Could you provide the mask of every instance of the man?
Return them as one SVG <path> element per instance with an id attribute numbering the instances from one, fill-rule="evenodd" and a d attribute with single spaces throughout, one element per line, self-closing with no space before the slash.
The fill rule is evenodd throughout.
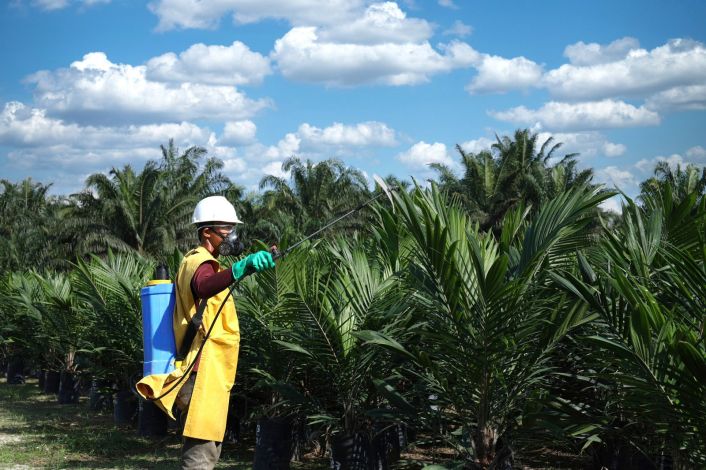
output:
<path id="1" fill-rule="evenodd" d="M 176 302 L 173 322 L 177 351 L 181 350 L 190 323 L 202 302 L 207 302 L 203 311 L 203 320 L 183 361 L 172 374 L 153 375 L 143 378 L 137 385 L 138 391 L 145 397 L 159 396 L 172 387 L 187 371 L 189 365 L 194 362 L 193 370 L 171 391 L 156 402 L 174 419 L 173 406 L 181 411 L 183 443 L 181 461 L 182 469 L 212 469 L 218 461 L 225 429 L 230 393 L 235 379 L 240 338 L 238 321 L 232 296 L 227 298 L 230 284 L 250 273 L 272 268 L 275 264 L 270 253 L 263 251 L 252 254 L 233 264 L 230 269 L 222 269 L 216 258 L 220 255 L 237 255 L 243 249 L 234 231 L 235 225 L 240 223 L 233 206 L 222 196 L 211 196 L 200 201 L 195 208 L 192 221 L 197 227 L 200 245 L 185 255 L 176 277 Z M 213 328 L 200 355 L 199 350 L 206 333 L 213 324 Z M 214 319 L 220 308 L 220 315 L 214 324 Z"/>

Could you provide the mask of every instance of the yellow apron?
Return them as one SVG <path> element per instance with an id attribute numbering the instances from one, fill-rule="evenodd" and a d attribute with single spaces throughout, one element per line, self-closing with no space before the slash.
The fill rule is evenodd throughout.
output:
<path id="1" fill-rule="evenodd" d="M 239 349 L 240 331 L 233 298 L 231 296 L 224 306 L 207 342 L 203 349 L 183 434 L 185 436 L 206 440 L 221 442 L 225 433 L 226 420 L 231 389 L 234 383 L 236 373 Z M 177 348 L 179 350 L 191 318 L 197 311 L 192 294 L 190 283 L 197 268 L 205 262 L 210 262 L 217 266 L 218 272 L 222 270 L 216 259 L 204 247 L 198 247 L 186 254 L 177 273 L 176 302 L 173 324 Z M 138 392 L 145 398 L 159 396 L 173 385 L 175 380 L 183 376 L 186 369 L 194 360 L 205 335 L 229 290 L 226 289 L 209 299 L 204 313 L 202 330 L 197 333 L 185 360 L 182 365 L 170 374 L 157 374 L 144 377 L 137 385 Z M 188 379 L 187 378 L 167 395 L 156 402 L 173 420 L 172 408 L 177 395 L 181 387 Z"/>

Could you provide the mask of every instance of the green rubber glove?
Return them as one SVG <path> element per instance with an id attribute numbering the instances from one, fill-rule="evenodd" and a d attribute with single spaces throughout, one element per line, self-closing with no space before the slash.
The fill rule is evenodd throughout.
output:
<path id="1" fill-rule="evenodd" d="M 237 262 L 232 265 L 233 278 L 236 280 L 240 280 L 250 271 L 260 272 L 266 269 L 270 269 L 276 266 L 271 254 L 267 251 L 262 250 L 252 254 Z"/>

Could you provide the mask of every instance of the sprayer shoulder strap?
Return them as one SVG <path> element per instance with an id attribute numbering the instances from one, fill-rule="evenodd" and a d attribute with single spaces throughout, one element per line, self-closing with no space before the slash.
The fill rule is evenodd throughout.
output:
<path id="1" fill-rule="evenodd" d="M 197 332 L 203 323 L 203 314 L 208 302 L 208 297 L 200 300 L 197 311 L 189 323 L 179 351 L 176 357 L 176 361 L 181 361 L 185 360 L 187 356 Z"/>

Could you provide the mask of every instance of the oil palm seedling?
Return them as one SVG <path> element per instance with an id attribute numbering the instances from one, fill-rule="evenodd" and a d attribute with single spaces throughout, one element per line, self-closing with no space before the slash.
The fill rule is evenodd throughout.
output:
<path id="1" fill-rule="evenodd" d="M 420 397 L 398 390 L 396 402 L 415 404 L 417 419 L 438 430 L 443 440 L 454 446 L 466 464 L 481 468 L 500 468 L 513 458 L 514 438 L 525 428 L 528 410 L 544 399 L 547 384 L 554 371 L 553 360 L 557 347 L 569 332 L 592 319 L 586 308 L 553 286 L 549 273 L 575 263 L 575 251 L 592 243 L 582 229 L 589 223 L 596 206 L 611 195 L 582 186 L 562 194 L 542 208 L 532 222 L 523 222 L 528 213 L 522 209 L 508 218 L 499 241 L 492 234 L 480 232 L 462 209 L 446 200 L 434 184 L 430 190 L 416 189 L 411 195 L 401 194 L 395 196 L 396 219 L 415 245 L 407 261 L 406 292 L 405 301 L 414 309 L 417 322 L 415 337 L 399 340 L 392 335 L 371 333 L 372 342 L 408 357 L 408 365 L 403 372 L 411 381 L 425 384 L 424 396 Z"/>
<path id="2" fill-rule="evenodd" d="M 603 461 L 636 455 L 653 460 L 671 458 L 676 468 L 690 468 L 703 465 L 706 459 L 702 444 L 706 439 L 706 350 L 703 331 L 706 293 L 706 274 L 703 255 L 703 237 L 704 205 L 696 203 L 697 193 L 689 193 L 678 203 L 671 196 L 671 191 L 648 199 L 645 209 L 628 199 L 623 209 L 623 220 L 617 232 L 606 233 L 599 245 L 586 254 L 591 263 L 585 265 L 581 276 L 570 273 L 555 274 L 557 281 L 600 316 L 582 340 L 592 345 L 592 355 L 585 358 L 590 365 L 583 372 L 593 380 L 594 388 L 606 391 L 602 407 L 611 410 L 607 420 L 604 412 L 583 404 L 579 416 L 587 424 L 581 437 L 594 441 L 592 447 Z"/>
<path id="3" fill-rule="evenodd" d="M 32 304 L 41 294 L 41 289 L 37 277 L 30 273 L 11 272 L 6 275 L 0 284 L 0 344 L 4 358 L 8 366 L 7 377 L 9 383 L 16 382 L 22 379 L 22 370 L 25 365 L 34 364 L 43 370 L 53 366 L 58 368 L 58 363 L 52 350 L 39 341 L 43 330 L 41 313 Z"/>
<path id="4" fill-rule="evenodd" d="M 140 296 L 140 290 L 151 277 L 155 265 L 150 261 L 134 254 L 114 254 L 109 252 L 105 260 L 94 256 L 88 261 L 78 261 L 73 279 L 76 295 L 86 306 L 86 313 L 91 329 L 91 339 L 92 347 L 85 350 L 91 357 L 92 368 L 96 375 L 116 381 L 120 389 L 128 389 L 133 375 L 141 370 L 142 354 L 142 326 Z"/>
<path id="5" fill-rule="evenodd" d="M 42 356 L 41 364 L 52 370 L 56 370 L 62 373 L 62 389 L 58 400 L 63 403 L 77 402 L 78 396 L 74 388 L 75 382 L 75 375 L 79 367 L 78 354 L 87 345 L 89 328 L 84 314 L 85 310 L 76 295 L 69 275 L 60 273 L 44 273 L 31 272 L 11 278 L 6 298 L 15 310 L 15 316 L 19 319 L 29 319 L 33 328 L 30 338 L 24 338 L 25 349 L 35 350 L 35 356 Z"/>
<path id="6" fill-rule="evenodd" d="M 368 412 L 380 406 L 373 380 L 382 372 L 376 359 L 381 353 L 375 349 L 363 346 L 364 341 L 355 336 L 357 332 L 378 327 L 385 322 L 395 323 L 398 311 L 395 282 L 390 270 L 367 255 L 362 243 L 348 242 L 340 239 L 330 243 L 322 242 L 315 248 L 305 251 L 300 264 L 294 274 L 294 292 L 285 295 L 281 307 L 284 322 L 283 339 L 275 341 L 296 360 L 296 386 L 303 399 L 300 403 L 300 410 L 308 416 L 309 424 L 320 432 L 333 449 L 334 459 L 347 459 L 337 455 L 338 444 L 347 440 L 363 450 L 372 430 L 371 419 Z"/>

